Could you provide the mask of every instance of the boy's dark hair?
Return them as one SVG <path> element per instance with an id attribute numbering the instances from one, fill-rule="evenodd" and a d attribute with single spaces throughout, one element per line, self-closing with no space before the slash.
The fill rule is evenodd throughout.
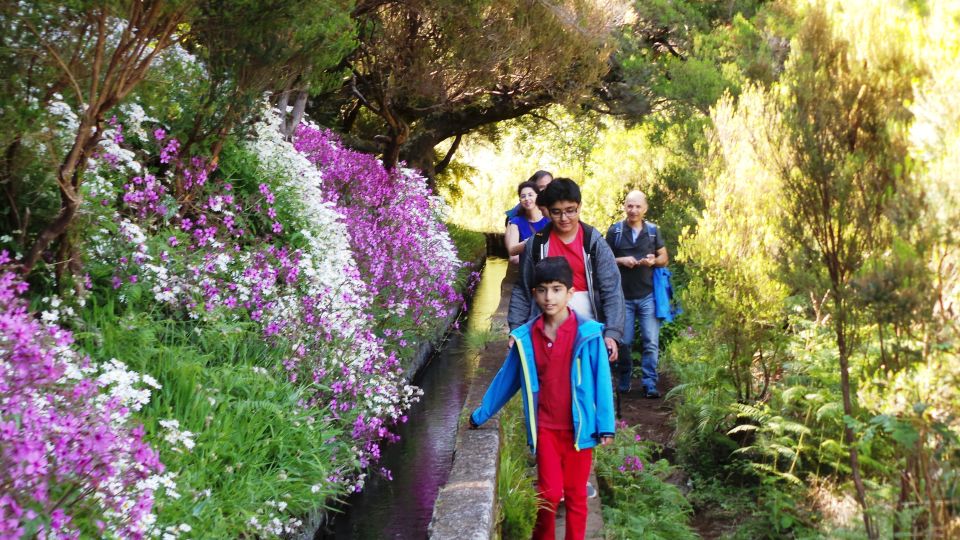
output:
<path id="1" fill-rule="evenodd" d="M 573 272 L 566 258 L 561 256 L 545 257 L 534 266 L 533 285 L 534 287 L 549 283 L 556 282 L 562 283 L 568 288 L 573 287 Z"/>
<path id="2" fill-rule="evenodd" d="M 562 177 L 560 178 L 555 178 L 544 190 L 539 193 L 537 200 L 537 206 L 548 207 L 559 201 L 570 201 L 581 204 L 581 194 L 579 186 L 572 179 Z"/>
<path id="3" fill-rule="evenodd" d="M 537 187 L 535 183 L 531 181 L 524 181 L 518 185 L 517 192 L 518 197 L 524 189 L 527 188 L 531 188 L 537 194 Z"/>

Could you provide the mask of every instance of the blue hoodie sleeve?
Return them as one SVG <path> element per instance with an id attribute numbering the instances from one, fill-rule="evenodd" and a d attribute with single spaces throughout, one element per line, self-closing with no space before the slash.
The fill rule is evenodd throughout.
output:
<path id="1" fill-rule="evenodd" d="M 593 357 L 595 363 L 593 367 L 595 374 L 596 423 L 595 432 L 600 436 L 611 435 L 615 434 L 615 413 L 609 359 L 603 339 L 595 339 L 593 344 L 595 348 Z"/>
<path id="2" fill-rule="evenodd" d="M 470 416 L 472 423 L 477 426 L 482 425 L 500 410 L 521 387 L 521 366 L 516 344 L 509 352 L 502 366 L 488 388 L 482 399 L 481 404 Z"/>

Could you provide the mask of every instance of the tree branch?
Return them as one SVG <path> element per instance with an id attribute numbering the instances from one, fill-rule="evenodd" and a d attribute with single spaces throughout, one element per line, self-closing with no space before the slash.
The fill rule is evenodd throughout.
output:
<path id="1" fill-rule="evenodd" d="M 434 170 L 435 174 L 439 174 L 443 172 L 450 163 L 460 144 L 462 139 L 462 134 L 458 133 L 443 159 L 435 165 Z"/>
<path id="2" fill-rule="evenodd" d="M 24 23 L 30 31 L 34 34 L 47 50 L 61 68 L 69 80 L 77 96 L 78 103 L 86 103 L 79 84 L 69 67 L 64 62 L 61 57 L 48 41 L 41 36 L 41 35 L 29 21 L 24 21 Z"/>

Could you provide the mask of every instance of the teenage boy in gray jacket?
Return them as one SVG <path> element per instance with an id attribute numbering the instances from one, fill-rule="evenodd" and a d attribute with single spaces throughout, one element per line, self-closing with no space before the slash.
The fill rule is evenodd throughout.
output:
<path id="1" fill-rule="evenodd" d="M 604 324 L 604 341 L 612 362 L 617 361 L 618 345 L 623 336 L 625 307 L 619 271 L 612 251 L 600 232 L 579 220 L 581 197 L 579 186 L 570 178 L 556 178 L 538 195 L 537 206 L 545 207 L 552 222 L 528 241 L 520 259 L 520 278 L 512 290 L 508 315 L 508 323 L 511 331 L 536 317 L 541 312 L 531 293 L 533 286 L 533 269 L 536 263 L 549 256 L 563 256 L 569 262 L 574 274 L 574 294 L 569 304 L 582 318 L 596 320 Z"/>

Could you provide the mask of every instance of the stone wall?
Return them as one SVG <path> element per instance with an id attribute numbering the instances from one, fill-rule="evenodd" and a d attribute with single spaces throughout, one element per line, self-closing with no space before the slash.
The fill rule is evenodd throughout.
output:
<path id="1" fill-rule="evenodd" d="M 501 301 L 491 321 L 491 327 L 503 337 L 490 343 L 479 357 L 476 374 L 471 382 L 459 428 L 452 470 L 446 485 L 442 488 L 437 498 L 429 531 L 429 538 L 439 540 L 470 539 L 483 540 L 498 537 L 496 518 L 496 488 L 501 434 L 498 416 L 492 419 L 476 430 L 468 430 L 468 414 L 478 406 L 486 389 L 502 364 L 507 350 L 506 321 L 510 292 L 517 275 L 516 266 L 511 265 L 501 285 Z"/>

